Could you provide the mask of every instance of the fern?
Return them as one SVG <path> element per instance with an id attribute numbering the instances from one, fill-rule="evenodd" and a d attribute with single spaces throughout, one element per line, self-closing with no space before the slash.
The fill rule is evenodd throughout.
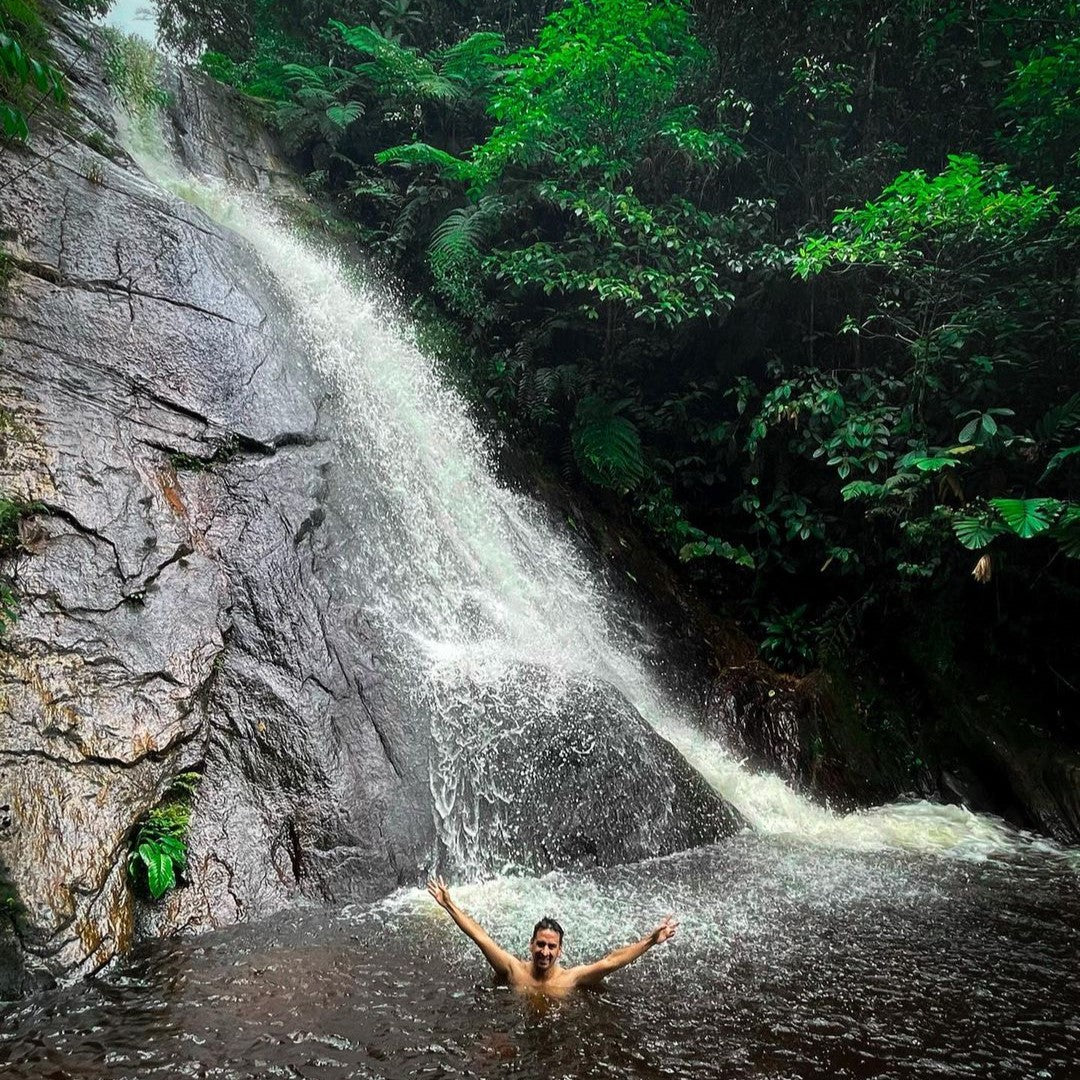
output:
<path id="1" fill-rule="evenodd" d="M 390 246 L 399 254 L 414 242 L 421 223 L 423 213 L 430 200 L 430 189 L 425 189 L 421 194 L 414 194 L 411 186 L 408 194 L 414 197 L 407 197 L 394 221 L 389 239 Z"/>
<path id="2" fill-rule="evenodd" d="M 429 249 L 429 263 L 438 290 L 459 313 L 475 317 L 483 310 L 484 300 L 481 288 L 480 259 L 481 249 L 500 225 L 504 204 L 498 197 L 483 197 L 477 203 L 452 210 L 435 229 Z"/>
<path id="3" fill-rule="evenodd" d="M 518 398 L 521 409 L 528 419 L 534 422 L 544 423 L 556 419 L 557 413 L 551 404 L 557 393 L 559 382 L 558 369 L 549 367 L 523 371 L 519 384 Z"/>
<path id="4" fill-rule="evenodd" d="M 303 65 L 292 63 L 282 65 L 282 74 L 285 79 L 293 84 L 295 89 L 310 89 L 325 90 L 328 78 L 332 73 L 332 69 L 328 67 L 324 73 L 323 69 L 316 69 Z"/>
<path id="5" fill-rule="evenodd" d="M 370 60 L 356 66 L 353 70 L 370 81 L 381 96 L 402 99 L 412 102 L 435 101 L 449 101 L 461 95 L 461 89 L 455 82 L 439 73 L 431 62 L 415 51 L 387 38 L 374 27 L 366 26 L 348 27 L 336 20 L 330 20 L 330 25 L 336 29 L 345 43 L 357 51 L 370 56 Z"/>
<path id="6" fill-rule="evenodd" d="M 404 166 L 432 166 L 437 169 L 441 177 L 450 181 L 470 183 L 474 178 L 475 170 L 472 164 L 428 144 L 418 142 L 389 148 L 376 154 L 375 161 L 381 165 L 394 164 Z"/>
<path id="7" fill-rule="evenodd" d="M 619 414 L 629 402 L 624 400 L 612 404 L 593 394 L 582 399 L 578 404 L 572 435 L 572 445 L 575 459 L 584 477 L 592 483 L 619 491 L 627 491 L 637 486 L 647 473 L 638 429 L 628 418 Z"/>
<path id="8" fill-rule="evenodd" d="M 357 169 L 349 188 L 350 193 L 353 197 L 371 199 L 384 204 L 400 205 L 402 200 L 400 192 L 388 184 L 385 178 L 374 169 Z"/>
<path id="9" fill-rule="evenodd" d="M 529 421 L 538 424 L 545 424 L 557 419 L 560 411 L 553 406 L 557 400 L 575 400 L 579 395 L 583 384 L 579 365 L 571 363 L 550 367 L 530 368 L 531 346 L 528 350 L 528 358 L 523 360 L 523 372 L 519 381 L 518 398 L 521 411 Z M 522 356 L 522 346 L 518 346 L 517 355 Z"/>
<path id="10" fill-rule="evenodd" d="M 274 119 L 290 152 L 297 152 L 310 142 L 324 142 L 333 147 L 339 143 L 347 127 L 363 114 L 364 108 L 361 102 L 354 100 L 341 100 L 352 88 L 355 78 L 351 74 L 332 67 L 313 68 L 291 62 L 282 66 L 282 75 L 292 86 L 292 98 L 278 104 Z"/>
<path id="11" fill-rule="evenodd" d="M 479 94 L 488 89 L 503 66 L 506 44 L 502 35 L 494 32 L 479 32 L 443 50 L 437 57 L 442 76 L 459 84 L 471 94 Z"/>
<path id="12" fill-rule="evenodd" d="M 362 103 L 355 101 L 350 101 L 345 103 L 328 107 L 325 111 L 328 120 L 337 127 L 343 129 L 362 115 L 364 111 Z"/>
<path id="13" fill-rule="evenodd" d="M 1080 393 L 1076 393 L 1065 401 L 1050 408 L 1035 426 L 1034 433 L 1041 441 L 1054 442 L 1064 439 L 1068 435 L 1080 428 Z"/>
<path id="14" fill-rule="evenodd" d="M 1040 481 L 1045 481 L 1047 477 L 1067 460 L 1080 453 L 1080 445 L 1076 445 L 1064 448 L 1053 455 L 1040 477 Z"/>
<path id="15" fill-rule="evenodd" d="M 1067 504 L 1060 518 L 1051 531 L 1050 535 L 1059 544 L 1061 552 L 1068 558 L 1075 559 L 1080 559 L 1080 504 Z"/>
<path id="16" fill-rule="evenodd" d="M 434 231 L 429 251 L 433 268 L 474 260 L 479 255 L 481 248 L 496 230 L 501 221 L 504 205 L 501 199 L 495 196 L 484 196 L 477 203 L 452 210 Z"/>

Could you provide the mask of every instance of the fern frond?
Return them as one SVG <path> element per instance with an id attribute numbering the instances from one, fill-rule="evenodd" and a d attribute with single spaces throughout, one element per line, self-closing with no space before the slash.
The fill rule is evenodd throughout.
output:
<path id="1" fill-rule="evenodd" d="M 363 104 L 354 100 L 349 102 L 328 107 L 325 111 L 327 117 L 334 126 L 344 129 L 363 114 L 364 110 Z"/>
<path id="2" fill-rule="evenodd" d="M 452 210 L 434 231 L 429 249 L 429 254 L 433 264 L 448 262 L 459 262 L 479 254 L 481 248 L 493 235 L 501 221 L 504 205 L 500 198 L 493 196 L 484 196 L 477 203 Z"/>
<path id="3" fill-rule="evenodd" d="M 556 368 L 545 367 L 536 369 L 525 368 L 519 383 L 518 398 L 522 412 L 530 420 L 539 424 L 555 419 L 558 411 L 551 405 L 559 389 L 559 374 Z"/>
<path id="4" fill-rule="evenodd" d="M 369 79 L 383 96 L 403 97 L 413 100 L 437 100 L 448 101 L 460 95 L 461 91 L 455 82 L 439 73 L 431 63 L 416 51 L 391 40 L 371 26 L 348 27 L 336 20 L 330 20 L 330 24 L 336 29 L 345 42 L 357 51 L 369 56 L 371 60 L 356 66 L 355 72 Z"/>
<path id="5" fill-rule="evenodd" d="M 331 65 L 315 68 L 293 63 L 282 64 L 281 73 L 285 81 L 293 84 L 294 91 L 308 91 L 332 93 L 345 84 L 354 80 L 351 74 Z"/>
<path id="6" fill-rule="evenodd" d="M 1080 427 L 1080 393 L 1076 393 L 1065 401 L 1055 405 L 1048 410 L 1035 426 L 1035 433 L 1038 438 L 1045 441 L 1058 441 Z"/>
<path id="7" fill-rule="evenodd" d="M 448 180 L 468 183 L 473 179 L 474 171 L 472 164 L 426 143 L 412 143 L 389 148 L 374 155 L 376 162 L 381 165 L 393 164 L 405 166 L 432 166 L 439 170 L 440 175 Z"/>
<path id="8" fill-rule="evenodd" d="M 436 57 L 442 75 L 448 79 L 453 80 L 473 92 L 489 86 L 495 75 L 503 66 L 503 58 L 506 52 L 506 42 L 501 34 L 493 32 L 479 32 L 439 52 Z"/>
<path id="9" fill-rule="evenodd" d="M 422 198 L 407 198 L 395 219 L 389 239 L 391 246 L 401 251 L 408 245 L 412 244 L 415 239 L 424 210 L 427 205 L 428 199 Z"/>
<path id="10" fill-rule="evenodd" d="M 359 198 L 369 198 L 384 203 L 400 205 L 402 201 L 401 193 L 388 183 L 386 179 L 373 169 L 358 168 L 349 188 L 351 196 Z"/>
<path id="11" fill-rule="evenodd" d="M 579 401 L 572 436 L 573 452 L 579 468 L 586 479 L 601 486 L 623 491 L 633 488 L 644 478 L 646 471 L 644 456 L 637 428 L 628 418 L 619 414 L 628 402 L 610 403 L 594 394 Z"/>

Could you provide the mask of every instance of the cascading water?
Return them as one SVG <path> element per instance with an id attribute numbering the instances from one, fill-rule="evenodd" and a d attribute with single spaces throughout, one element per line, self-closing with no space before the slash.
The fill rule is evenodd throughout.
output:
<path id="1" fill-rule="evenodd" d="M 792 835 L 814 844 L 867 850 L 895 848 L 975 856 L 1014 850 L 1031 840 L 988 817 L 924 802 L 841 816 L 815 805 L 772 775 L 751 773 L 719 743 L 700 734 L 687 722 L 639 628 L 621 612 L 583 556 L 533 502 L 497 483 L 488 449 L 457 396 L 441 379 L 436 362 L 419 348 L 408 326 L 378 289 L 362 283 L 332 255 L 304 240 L 254 196 L 182 171 L 158 134 L 142 124 L 127 127 L 129 147 L 149 177 L 246 239 L 282 287 L 310 362 L 335 388 L 342 426 L 342 466 L 363 480 L 355 487 L 353 562 L 356 599 L 381 634 L 398 675 L 399 690 L 432 729 L 431 791 L 444 860 L 460 875 L 482 876 L 514 864 L 529 865 L 528 854 L 499 841 L 521 780 L 505 770 L 506 750 L 522 732 L 517 718 L 566 711 L 577 679 L 612 686 L 759 832 Z"/>

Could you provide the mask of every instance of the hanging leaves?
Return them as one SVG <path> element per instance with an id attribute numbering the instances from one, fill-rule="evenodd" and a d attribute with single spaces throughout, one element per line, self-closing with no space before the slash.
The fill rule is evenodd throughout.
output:
<path id="1" fill-rule="evenodd" d="M 30 56 L 16 36 L 8 33 L 0 11 L 0 76 L 14 85 L 32 88 L 45 97 L 51 98 L 56 104 L 63 104 L 67 98 L 62 74 L 52 65 Z M 0 127 L 7 138 L 22 141 L 28 138 L 29 130 L 26 113 L 14 103 L 0 99 Z"/>

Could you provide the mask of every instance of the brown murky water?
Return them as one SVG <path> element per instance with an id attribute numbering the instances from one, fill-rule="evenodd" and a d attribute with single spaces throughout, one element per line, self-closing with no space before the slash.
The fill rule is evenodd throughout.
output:
<path id="1" fill-rule="evenodd" d="M 617 870 L 496 881 L 460 889 L 459 900 L 513 947 L 523 947 L 533 920 L 547 912 L 562 918 L 572 963 L 641 934 L 670 909 L 682 916 L 680 936 L 596 990 L 547 1007 L 489 985 L 482 958 L 425 896 L 409 891 L 371 908 L 337 913 L 313 912 L 225 932 L 144 947 L 121 971 L 7 1009 L 0 1017 L 0 1074 L 7 1080 L 179 1077 L 240 1078 L 573 1077 L 757 1077 L 773 1080 L 980 1078 L 991 1080 L 1074 1080 L 1080 1076 L 1080 893 L 1075 869 L 1064 859 L 1038 852 L 974 861 L 943 857 L 840 852 L 744 835 L 724 845 Z"/>

